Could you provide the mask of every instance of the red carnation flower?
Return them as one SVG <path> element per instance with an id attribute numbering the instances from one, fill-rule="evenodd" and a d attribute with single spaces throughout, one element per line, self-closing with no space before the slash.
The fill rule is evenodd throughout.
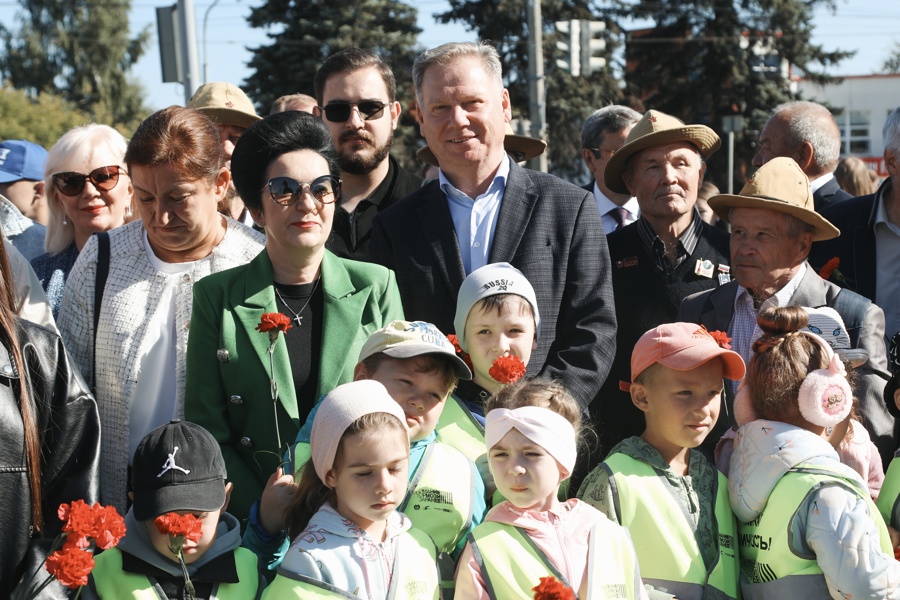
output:
<path id="1" fill-rule="evenodd" d="M 495 381 L 505 384 L 510 384 L 515 382 L 522 378 L 526 371 L 526 366 L 516 355 L 505 355 L 497 358 L 494 362 L 488 373 Z"/>
<path id="2" fill-rule="evenodd" d="M 126 532 L 124 520 L 112 506 L 105 507 L 99 504 L 88 505 L 82 500 L 76 500 L 69 504 L 64 503 L 59 506 L 58 513 L 59 518 L 65 522 L 62 530 L 66 535 L 65 547 L 89 548 L 91 538 L 98 547 L 105 550 L 117 545 Z"/>
<path id="3" fill-rule="evenodd" d="M 577 600 L 572 588 L 565 585 L 552 576 L 546 577 L 541 577 L 539 585 L 533 588 L 534 593 L 534 600 Z"/>
<path id="4" fill-rule="evenodd" d="M 822 268 L 819 273 L 819 275 L 822 279 L 829 280 L 835 270 L 839 267 L 840 263 L 839 257 L 834 257 L 828 261 Z"/>
<path id="5" fill-rule="evenodd" d="M 88 584 L 88 577 L 95 564 L 92 553 L 76 547 L 65 548 L 54 552 L 47 557 L 45 566 L 48 573 L 56 578 L 63 585 L 71 589 L 74 589 Z"/>
<path id="6" fill-rule="evenodd" d="M 454 334 L 451 334 L 446 337 L 451 343 L 454 347 L 456 353 L 463 361 L 468 367 L 472 371 L 475 369 L 471 361 L 469 354 L 464 351 L 461 347 L 458 341 L 458 337 Z"/>
<path id="7" fill-rule="evenodd" d="M 714 339 L 719 346 L 724 349 L 731 350 L 732 348 L 731 344 L 732 338 L 728 336 L 726 332 L 716 330 L 709 332 L 710 336 Z"/>
<path id="8" fill-rule="evenodd" d="M 198 518 L 191 514 L 178 515 L 180 514 L 171 512 L 160 516 L 155 519 L 155 525 L 161 534 L 176 537 L 181 536 L 188 540 L 195 542 L 199 541 L 202 535 L 202 521 Z"/>
<path id="9" fill-rule="evenodd" d="M 278 312 L 271 312 L 262 314 L 260 321 L 256 326 L 256 330 L 262 332 L 268 332 L 273 330 L 277 330 L 283 333 L 292 328 L 291 322 L 290 318 L 283 314 Z"/>

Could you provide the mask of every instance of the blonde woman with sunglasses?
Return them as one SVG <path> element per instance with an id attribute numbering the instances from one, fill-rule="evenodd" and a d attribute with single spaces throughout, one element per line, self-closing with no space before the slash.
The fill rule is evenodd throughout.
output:
<path id="1" fill-rule="evenodd" d="M 49 208 L 49 218 L 44 246 L 46 253 L 32 259 L 32 266 L 46 294 L 53 316 L 57 317 L 65 282 L 81 250 L 92 234 L 121 226 L 130 219 L 133 188 L 124 165 L 124 159 L 127 143 L 121 134 L 107 125 L 90 124 L 72 129 L 62 135 L 50 150 L 45 163 L 44 182 Z"/>

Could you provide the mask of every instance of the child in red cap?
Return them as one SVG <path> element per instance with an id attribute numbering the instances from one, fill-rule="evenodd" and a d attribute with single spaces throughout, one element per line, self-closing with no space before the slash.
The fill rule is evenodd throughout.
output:
<path id="1" fill-rule="evenodd" d="M 621 441 L 583 483 L 577 496 L 604 512 L 607 516 L 630 530 L 639 561 L 642 577 L 651 598 L 699 599 L 706 597 L 737 598 L 739 566 L 736 550 L 736 525 L 729 504 L 726 480 L 707 457 L 696 449 L 712 430 L 718 418 L 722 402 L 723 378 L 741 380 L 746 369 L 740 355 L 730 350 L 724 334 L 711 335 L 703 326 L 687 323 L 663 324 L 645 333 L 636 344 L 631 359 L 632 383 L 623 385 L 636 407 L 644 413 L 646 425 L 642 435 Z"/>

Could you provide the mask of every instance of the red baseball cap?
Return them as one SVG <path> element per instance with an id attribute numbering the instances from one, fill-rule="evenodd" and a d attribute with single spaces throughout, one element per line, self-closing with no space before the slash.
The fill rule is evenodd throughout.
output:
<path id="1" fill-rule="evenodd" d="M 655 363 L 680 371 L 692 370 L 714 358 L 721 357 L 723 361 L 725 378 L 733 380 L 743 380 L 746 370 L 744 362 L 740 355 L 730 349 L 730 339 L 722 332 L 713 332 L 715 336 L 708 331 L 704 326 L 693 323 L 678 322 L 661 325 L 646 332 L 638 341 L 633 349 L 631 361 L 631 372 L 632 382 L 642 372 Z M 622 382 L 619 387 L 624 391 L 628 391 L 630 384 Z"/>

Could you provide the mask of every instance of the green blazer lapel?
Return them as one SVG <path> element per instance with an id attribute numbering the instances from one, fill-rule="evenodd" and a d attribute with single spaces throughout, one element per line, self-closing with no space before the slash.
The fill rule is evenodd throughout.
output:
<path id="1" fill-rule="evenodd" d="M 266 373 L 270 375 L 269 346 L 269 339 L 267 334 L 257 331 L 256 327 L 265 312 L 278 312 L 274 292 L 272 266 L 265 249 L 247 265 L 243 290 L 236 285 L 236 297 L 232 298 L 234 310 L 250 341 L 253 349 L 261 362 Z M 279 401 L 285 410 L 295 422 L 299 420 L 293 377 L 284 335 L 279 335 L 275 345 L 273 361 Z"/>
<path id="2" fill-rule="evenodd" d="M 327 250 L 323 259 L 321 271 L 324 294 L 324 315 L 317 396 L 320 397 L 329 392 L 341 382 L 341 376 L 345 369 L 353 369 L 358 361 L 358 356 L 349 356 L 348 348 L 355 347 L 353 343 L 356 336 L 365 333 L 360 326 L 360 320 L 370 294 L 359 293 L 339 259 Z"/>

